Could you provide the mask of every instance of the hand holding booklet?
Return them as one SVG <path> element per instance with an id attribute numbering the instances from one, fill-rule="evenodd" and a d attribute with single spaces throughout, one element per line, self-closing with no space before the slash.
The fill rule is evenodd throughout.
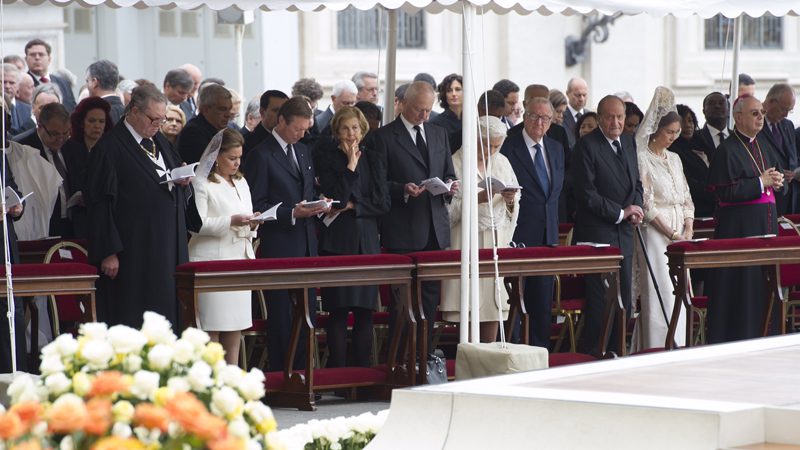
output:
<path id="1" fill-rule="evenodd" d="M 501 180 L 497 178 L 491 176 L 483 180 L 478 182 L 478 187 L 483 189 L 488 190 L 491 185 L 491 192 L 501 192 L 507 190 L 520 190 L 523 188 L 520 185 L 506 184 Z"/>
<path id="2" fill-rule="evenodd" d="M 424 187 L 432 195 L 436 196 L 447 193 L 449 192 L 453 184 L 459 180 L 452 180 L 446 183 L 442 181 L 439 177 L 435 177 L 428 179 L 424 180 L 420 183 L 420 187 Z"/>
<path id="3" fill-rule="evenodd" d="M 308 202 L 300 203 L 300 206 L 307 208 L 314 208 L 320 205 L 326 205 L 326 208 L 330 208 L 332 204 L 338 204 L 340 201 L 324 199 L 313 201 Z"/>
<path id="4" fill-rule="evenodd" d="M 161 182 L 160 184 L 184 180 L 195 176 L 195 170 L 199 163 L 194 163 L 183 166 L 180 166 L 172 169 L 167 172 L 167 180 Z"/>
<path id="5" fill-rule="evenodd" d="M 251 221 L 255 221 L 260 222 L 268 221 L 277 220 L 277 211 L 282 202 L 279 202 L 271 208 L 257 216 L 251 219 Z"/>
<path id="6" fill-rule="evenodd" d="M 14 189 L 9 186 L 6 186 L 4 191 L 6 206 L 7 210 L 15 206 L 23 203 L 27 198 L 33 194 L 33 191 L 22 197 L 20 197 Z"/>

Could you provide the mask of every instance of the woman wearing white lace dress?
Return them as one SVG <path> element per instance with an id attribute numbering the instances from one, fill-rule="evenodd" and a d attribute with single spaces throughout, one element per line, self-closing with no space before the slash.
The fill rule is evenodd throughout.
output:
<path id="1" fill-rule="evenodd" d="M 509 160 L 498 152 L 506 136 L 507 125 L 494 116 L 484 116 L 479 119 L 479 135 L 476 154 L 465 154 L 463 146 L 452 156 L 457 179 L 461 179 L 464 157 L 477 158 L 477 177 L 479 182 L 491 175 L 509 185 L 519 185 Z M 519 211 L 519 202 L 520 194 L 518 190 L 507 190 L 500 192 L 494 192 L 490 201 L 485 190 L 478 193 L 478 238 L 480 248 L 491 248 L 496 243 L 497 247 L 508 247 L 513 237 Z M 507 319 L 508 303 L 508 296 L 503 287 L 497 295 L 493 278 L 485 278 L 480 280 L 480 342 L 494 342 L 498 331 L 498 311 L 500 306 L 503 311 L 503 318 Z M 445 321 L 460 322 L 460 280 L 450 280 L 442 282 L 442 299 L 440 307 Z M 459 190 L 453 197 L 448 206 L 451 230 L 451 249 L 461 249 L 461 212 L 463 190 Z M 486 150 L 486 139 L 488 135 L 490 148 Z"/>
<path id="2" fill-rule="evenodd" d="M 676 111 L 673 93 L 668 88 L 658 87 L 647 113 L 636 134 L 638 163 L 643 192 L 645 218 L 641 229 L 650 263 L 654 273 L 665 311 L 661 307 L 656 290 L 648 270 L 645 255 L 637 239 L 636 243 L 634 277 L 634 298 L 638 292 L 640 300 L 640 309 L 632 340 L 632 352 L 665 345 L 668 325 L 664 316 L 671 317 L 675 299 L 665 252 L 668 245 L 673 241 L 691 239 L 693 234 L 694 207 L 681 162 L 677 154 L 667 151 L 667 147 L 681 134 L 680 117 Z M 679 346 L 683 346 L 685 341 L 686 319 L 685 309 L 680 315 L 675 340 Z"/>

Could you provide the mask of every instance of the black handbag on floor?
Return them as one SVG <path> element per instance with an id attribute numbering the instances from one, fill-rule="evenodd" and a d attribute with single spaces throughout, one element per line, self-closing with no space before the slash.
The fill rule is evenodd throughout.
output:
<path id="1" fill-rule="evenodd" d="M 426 367 L 426 377 L 428 384 L 439 384 L 446 383 L 448 380 L 446 364 L 446 360 L 441 349 L 437 349 L 428 355 Z"/>

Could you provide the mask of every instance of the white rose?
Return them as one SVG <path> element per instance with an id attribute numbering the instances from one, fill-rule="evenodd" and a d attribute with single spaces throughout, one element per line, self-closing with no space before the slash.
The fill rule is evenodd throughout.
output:
<path id="1" fill-rule="evenodd" d="M 174 354 L 174 361 L 180 364 L 186 365 L 193 361 L 197 358 L 197 349 L 192 343 L 187 340 L 182 338 L 178 340 L 173 344 Z"/>
<path id="2" fill-rule="evenodd" d="M 111 435 L 123 439 L 129 439 L 132 435 L 132 431 L 130 426 L 126 424 L 122 423 L 116 423 L 112 426 Z"/>
<path id="3" fill-rule="evenodd" d="M 138 398 L 142 400 L 148 399 L 152 399 L 159 386 L 159 380 L 160 378 L 158 373 L 142 370 L 140 370 L 134 374 L 133 380 L 133 384 L 131 388 L 131 393 Z"/>
<path id="4" fill-rule="evenodd" d="M 257 369 L 251 369 L 243 378 L 237 387 L 242 396 L 247 400 L 260 400 L 265 394 L 265 377 L 262 371 Z"/>
<path id="5" fill-rule="evenodd" d="M 115 421 L 119 423 L 126 424 L 130 423 L 135 413 L 135 409 L 133 405 L 128 401 L 122 400 L 114 404 L 112 408 L 112 414 Z"/>
<path id="6" fill-rule="evenodd" d="M 35 436 L 41 439 L 45 436 L 48 430 L 48 424 L 44 421 L 43 421 L 33 426 L 31 433 Z"/>
<path id="7" fill-rule="evenodd" d="M 203 361 L 197 361 L 192 366 L 187 374 L 187 379 L 189 383 L 194 391 L 203 391 L 213 384 L 213 381 L 211 377 L 212 371 L 210 366 Z"/>
<path id="8" fill-rule="evenodd" d="M 79 334 L 88 338 L 91 340 L 105 340 L 106 338 L 108 329 L 106 324 L 101 322 L 90 322 L 81 324 L 79 330 Z"/>
<path id="9" fill-rule="evenodd" d="M 61 373 L 66 369 L 59 355 L 53 354 L 44 357 L 40 364 L 40 373 L 44 376 L 57 373 Z"/>
<path id="10" fill-rule="evenodd" d="M 72 381 L 73 391 L 77 394 L 81 396 L 85 395 L 91 389 L 92 381 L 86 373 L 82 372 L 79 372 L 72 376 Z"/>
<path id="11" fill-rule="evenodd" d="M 260 423 L 266 420 L 274 419 L 274 415 L 269 407 L 263 403 L 259 401 L 248 401 L 245 405 L 244 409 L 247 414 L 251 419 L 254 423 Z"/>
<path id="12" fill-rule="evenodd" d="M 156 344 L 160 343 L 167 344 L 174 342 L 176 338 L 172 331 L 170 322 L 166 320 L 166 318 L 154 312 L 145 312 L 143 325 L 141 331 L 148 339 L 150 344 Z"/>
<path id="13" fill-rule="evenodd" d="M 150 368 L 159 371 L 163 371 L 169 368 L 172 362 L 174 353 L 173 348 L 168 345 L 162 344 L 156 344 L 148 353 L 148 361 Z"/>
<path id="14" fill-rule="evenodd" d="M 55 340 L 51 342 L 42 349 L 42 353 L 43 357 L 51 356 L 55 355 L 67 357 L 74 355 L 78 348 L 78 341 L 70 334 L 63 334 L 58 336 Z"/>
<path id="15" fill-rule="evenodd" d="M 74 450 L 74 445 L 73 440 L 71 436 L 68 435 L 63 438 L 59 444 L 59 450 Z"/>
<path id="16" fill-rule="evenodd" d="M 188 392 L 191 390 L 191 386 L 189 382 L 186 377 L 171 377 L 167 382 L 167 387 L 171 389 L 176 392 Z"/>
<path id="17" fill-rule="evenodd" d="M 238 416 L 242 413 L 244 402 L 237 392 L 229 387 L 225 386 L 213 392 L 211 402 L 211 410 L 214 414 L 230 418 Z"/>
<path id="18" fill-rule="evenodd" d="M 260 444 L 257 440 L 253 439 L 249 439 L 246 444 L 246 450 L 262 450 L 266 447 L 264 445 Z"/>
<path id="19" fill-rule="evenodd" d="M 140 370 L 142 366 L 143 360 L 139 355 L 135 354 L 131 354 L 126 357 L 123 362 L 123 367 L 126 373 L 134 373 Z"/>
<path id="20" fill-rule="evenodd" d="M 107 368 L 110 361 L 114 355 L 113 347 L 107 342 L 103 340 L 90 340 L 84 344 L 81 350 L 81 355 L 87 362 L 89 367 L 93 369 L 103 369 Z"/>
<path id="21" fill-rule="evenodd" d="M 229 434 L 237 438 L 245 439 L 249 438 L 250 429 L 248 424 L 244 420 L 240 419 L 235 419 L 230 422 L 228 426 L 228 430 Z"/>
<path id="22" fill-rule="evenodd" d="M 148 338 L 144 334 L 137 330 L 127 326 L 121 325 L 112 326 L 108 331 L 108 338 L 116 354 L 124 354 L 139 353 L 147 343 Z"/>
<path id="23" fill-rule="evenodd" d="M 210 340 L 209 335 L 205 332 L 201 330 L 194 328 L 188 328 L 182 332 L 181 338 L 191 343 L 195 348 L 199 350 L 203 348 Z"/>
<path id="24" fill-rule="evenodd" d="M 54 395 L 58 395 L 63 393 L 67 391 L 71 386 L 71 382 L 69 378 L 67 378 L 65 374 L 61 372 L 47 376 L 45 380 L 45 384 L 50 394 Z"/>
<path id="25" fill-rule="evenodd" d="M 35 379 L 29 375 L 25 374 L 26 375 L 17 376 L 8 387 L 7 394 L 11 400 L 11 404 L 15 404 L 28 401 L 40 401 L 38 390 Z"/>
<path id="26" fill-rule="evenodd" d="M 217 374 L 217 378 L 225 385 L 229 386 L 236 389 L 244 378 L 245 373 L 242 369 L 235 365 L 226 365 L 220 368 Z"/>

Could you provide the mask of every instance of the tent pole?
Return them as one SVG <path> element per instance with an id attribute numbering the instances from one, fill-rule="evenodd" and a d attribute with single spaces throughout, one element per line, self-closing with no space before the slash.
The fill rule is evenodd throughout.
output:
<path id="1" fill-rule="evenodd" d="M 479 312 L 478 239 L 477 216 L 478 210 L 476 172 L 477 168 L 476 129 L 476 109 L 470 106 L 476 104 L 473 62 L 474 52 L 471 43 L 474 30 L 475 8 L 469 1 L 463 0 L 462 19 L 462 59 L 463 95 L 462 124 L 462 147 L 463 165 L 461 186 L 463 190 L 462 213 L 462 278 L 461 282 L 462 308 L 468 294 L 469 308 L 462 309 L 462 338 L 464 334 L 465 317 L 470 317 L 470 341 L 474 343 L 480 342 L 479 325 L 480 321 Z M 467 266 L 469 270 L 469 277 L 465 274 Z M 467 254 L 469 261 L 466 265 Z"/>
<path id="2" fill-rule="evenodd" d="M 245 95 L 244 86 L 243 63 L 243 38 L 244 30 L 246 25 L 242 24 L 234 24 L 234 35 L 236 58 L 236 65 L 237 87 L 239 93 L 242 99 L 239 106 L 239 111 L 240 117 L 243 117 L 242 111 L 246 110 L 248 102 Z M 244 121 L 246 121 L 246 117 L 244 117 Z"/>
<path id="3" fill-rule="evenodd" d="M 738 85 L 739 63 L 742 35 L 742 16 L 740 15 L 734 19 L 733 26 L 733 51 L 732 70 L 730 86 L 729 97 L 731 104 L 731 108 L 738 95 Z M 729 128 L 733 129 L 733 114 L 729 114 Z"/>
<path id="4" fill-rule="evenodd" d="M 385 80 L 384 103 L 383 124 L 387 124 L 395 119 L 394 102 L 394 95 L 396 80 L 396 63 L 397 45 L 398 23 L 398 11 L 394 9 L 388 11 L 388 31 L 386 61 Z"/>

